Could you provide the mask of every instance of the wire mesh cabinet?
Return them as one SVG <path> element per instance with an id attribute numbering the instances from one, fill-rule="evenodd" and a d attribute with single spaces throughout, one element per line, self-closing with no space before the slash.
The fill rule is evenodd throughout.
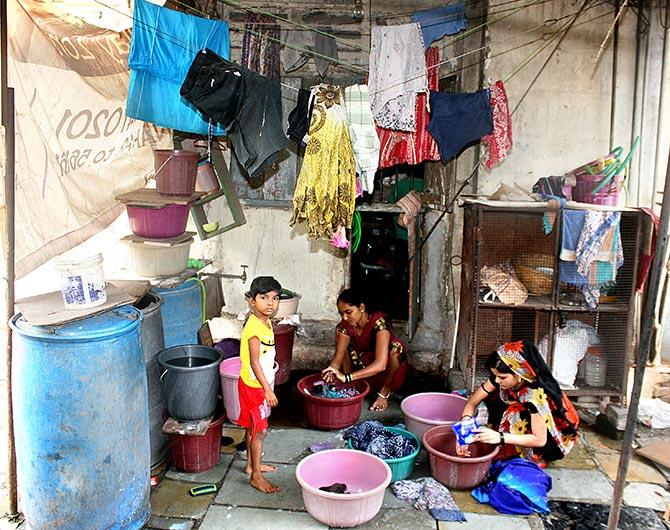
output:
<path id="1" fill-rule="evenodd" d="M 532 340 L 545 355 L 554 375 L 569 373 L 571 384 L 562 385 L 570 395 L 606 397 L 621 399 L 625 396 L 628 371 L 636 342 L 634 320 L 635 283 L 641 235 L 640 212 L 630 209 L 621 210 L 620 230 L 624 261 L 616 276 L 616 281 L 601 288 L 599 303 L 595 309 L 589 309 L 578 290 L 560 281 L 559 268 L 563 214 L 556 211 L 552 231 L 546 235 L 545 228 L 551 221 L 545 203 L 495 203 L 488 201 L 473 201 L 464 203 L 464 224 L 459 324 L 457 340 L 457 358 L 470 392 L 489 375 L 485 365 L 487 358 L 501 343 L 525 339 Z M 501 266 L 507 270 L 512 268 L 529 293 L 524 302 L 513 305 L 493 297 L 483 281 L 481 268 L 485 267 Z M 567 334 L 566 329 L 586 329 L 597 340 L 589 339 L 589 354 L 580 360 L 584 352 L 586 338 L 580 334 Z M 598 377 L 587 376 L 585 366 L 587 361 L 599 370 Z"/>

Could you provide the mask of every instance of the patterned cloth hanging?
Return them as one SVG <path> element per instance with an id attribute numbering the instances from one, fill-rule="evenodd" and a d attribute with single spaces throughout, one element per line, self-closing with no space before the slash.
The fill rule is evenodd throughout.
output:
<path id="1" fill-rule="evenodd" d="M 309 132 L 309 137 L 300 173 L 298 177 L 294 194 L 294 210 L 290 225 L 305 221 L 309 239 L 330 239 L 340 226 L 350 229 L 354 210 L 356 183 L 355 164 L 344 101 L 343 91 L 340 86 L 321 84 L 312 88 L 314 103 Z"/>
<path id="2" fill-rule="evenodd" d="M 483 137 L 482 140 L 487 146 L 487 158 L 485 162 L 486 167 L 490 169 L 505 159 L 509 150 L 511 150 L 513 144 L 512 135 L 512 125 L 510 112 L 504 82 L 500 80 L 490 87 L 490 97 L 493 125 L 493 132 Z"/>
<path id="3" fill-rule="evenodd" d="M 377 133 L 381 144 L 379 154 L 379 167 L 384 168 L 405 163 L 410 164 L 418 164 L 424 161 L 440 161 L 440 155 L 437 143 L 427 129 L 429 118 L 426 102 L 427 96 L 425 92 L 417 95 L 416 106 L 416 132 L 409 132 L 377 127 Z M 435 46 L 426 50 L 425 55 L 428 72 L 428 86 L 429 90 L 437 91 L 439 81 L 437 64 L 439 63 L 439 50 Z"/>
<path id="4" fill-rule="evenodd" d="M 271 79 L 280 80 L 280 27 L 273 18 L 249 12 L 245 18 L 245 32 L 243 36 L 241 64 L 247 68 Z"/>

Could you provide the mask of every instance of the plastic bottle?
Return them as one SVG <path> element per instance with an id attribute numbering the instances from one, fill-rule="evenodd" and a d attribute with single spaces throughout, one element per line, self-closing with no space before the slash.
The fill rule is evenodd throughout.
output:
<path id="1" fill-rule="evenodd" d="M 587 386 L 598 387 L 605 386 L 607 378 L 607 366 L 605 356 L 601 346 L 591 346 L 587 351 L 584 362 L 585 364 L 585 382 Z"/>

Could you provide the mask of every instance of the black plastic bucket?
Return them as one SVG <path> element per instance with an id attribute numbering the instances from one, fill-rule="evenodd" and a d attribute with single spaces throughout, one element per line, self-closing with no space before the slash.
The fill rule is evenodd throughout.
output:
<path id="1" fill-rule="evenodd" d="M 165 384 L 167 407 L 170 416 L 179 420 L 197 420 L 205 418 L 213 414 L 216 408 L 219 383 L 219 365 L 222 360 L 222 353 L 214 348 L 198 345 L 179 345 L 164 350 L 158 354 L 158 362 L 165 371 L 161 379 Z"/>

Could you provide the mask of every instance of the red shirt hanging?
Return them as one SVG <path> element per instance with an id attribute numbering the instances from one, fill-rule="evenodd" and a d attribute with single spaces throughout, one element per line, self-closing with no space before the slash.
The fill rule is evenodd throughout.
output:
<path id="1" fill-rule="evenodd" d="M 416 107 L 416 132 L 408 132 L 376 127 L 380 142 L 380 151 L 379 168 L 385 168 L 404 163 L 411 164 L 418 164 L 427 160 L 435 161 L 440 160 L 438 145 L 428 131 L 427 127 L 429 116 L 426 106 L 426 93 L 421 93 L 417 96 Z M 438 75 L 439 51 L 437 47 L 431 47 L 426 50 L 426 63 L 428 70 L 428 89 L 434 91 L 438 91 Z"/>

